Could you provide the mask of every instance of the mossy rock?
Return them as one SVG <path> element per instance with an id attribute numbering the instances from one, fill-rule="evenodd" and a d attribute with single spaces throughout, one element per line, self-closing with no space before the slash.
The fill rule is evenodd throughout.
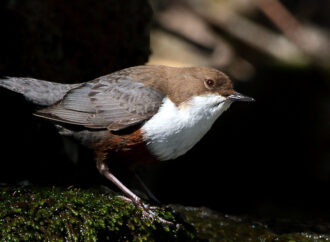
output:
<path id="1" fill-rule="evenodd" d="M 52 241 L 56 240 L 63 241 L 101 241 L 105 240 L 118 241 L 145 241 L 192 240 L 194 235 L 183 226 L 178 227 L 174 226 L 166 226 L 156 219 L 152 221 L 142 215 L 142 210 L 137 208 L 121 198 L 109 192 L 105 193 L 96 189 L 84 190 L 79 189 L 39 188 L 28 188 L 0 188 L 0 227 L 1 241 L 28 241 L 45 240 Z M 159 209 L 154 211 L 161 217 L 176 224 L 174 216 L 169 212 Z"/>
<path id="2" fill-rule="evenodd" d="M 264 223 L 247 218 L 223 215 L 207 208 L 200 208 L 186 207 L 179 205 L 171 205 L 164 209 L 154 209 L 155 213 L 161 218 L 173 223 L 173 226 L 168 226 L 162 223 L 157 219 L 152 220 L 142 216 L 142 210 L 134 206 L 111 191 L 98 189 L 58 188 L 43 188 L 21 187 L 10 188 L 2 187 L 0 191 L 0 241 L 55 241 L 103 241 L 107 240 L 116 241 L 292 241 L 330 241 L 330 235 L 326 233 L 320 234 L 310 231 L 305 225 L 300 232 L 294 231 L 290 233 L 276 233 Z M 330 230 L 327 224 L 324 228 Z"/>

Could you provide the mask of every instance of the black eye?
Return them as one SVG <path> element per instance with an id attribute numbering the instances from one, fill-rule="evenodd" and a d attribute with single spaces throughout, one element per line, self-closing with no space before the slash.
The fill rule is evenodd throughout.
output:
<path id="1" fill-rule="evenodd" d="M 215 81 L 211 79 L 206 79 L 205 82 L 206 83 L 208 87 L 214 87 L 215 83 Z"/>

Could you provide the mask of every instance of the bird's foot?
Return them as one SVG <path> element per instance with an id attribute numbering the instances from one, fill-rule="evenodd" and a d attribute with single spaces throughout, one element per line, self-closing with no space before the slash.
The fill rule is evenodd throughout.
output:
<path id="1" fill-rule="evenodd" d="M 162 223 L 168 225 L 173 225 L 173 223 L 159 217 L 156 212 L 152 211 L 155 210 L 143 203 L 141 199 L 130 190 L 122 183 L 109 171 L 108 166 L 104 159 L 100 159 L 98 160 L 97 161 L 97 167 L 100 173 L 117 186 L 120 190 L 124 192 L 128 197 L 120 196 L 123 200 L 127 201 L 142 209 L 142 212 L 143 216 L 153 221 L 156 219 Z"/>
<path id="2" fill-rule="evenodd" d="M 160 217 L 158 215 L 155 211 L 157 209 L 161 209 L 161 208 L 154 206 L 150 206 L 142 202 L 142 199 L 138 197 L 134 197 L 134 199 L 129 198 L 125 196 L 117 196 L 119 197 L 125 201 L 126 201 L 133 204 L 139 208 L 143 209 L 142 210 L 142 215 L 146 218 L 150 219 L 150 220 L 154 221 L 155 219 L 161 222 L 162 224 L 167 225 L 173 225 L 173 222 L 171 222 Z"/>

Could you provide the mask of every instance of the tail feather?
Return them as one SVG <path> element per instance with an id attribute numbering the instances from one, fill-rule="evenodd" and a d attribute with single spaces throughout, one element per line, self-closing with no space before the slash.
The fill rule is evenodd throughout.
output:
<path id="1" fill-rule="evenodd" d="M 77 87 L 82 84 L 63 84 L 51 82 L 30 78 L 8 77 L 4 79 L 0 79 L 0 86 L 10 90 L 24 95 L 26 99 L 30 101 L 35 104 L 43 106 L 48 106 L 54 104 L 62 99 L 67 92 L 73 88 Z"/>

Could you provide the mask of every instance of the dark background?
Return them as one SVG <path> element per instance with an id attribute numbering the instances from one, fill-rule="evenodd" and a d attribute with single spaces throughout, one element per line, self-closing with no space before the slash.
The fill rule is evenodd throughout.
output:
<path id="1" fill-rule="evenodd" d="M 291 217 L 330 220 L 329 194 L 330 182 L 330 123 L 329 66 L 320 65 L 317 59 L 303 66 L 296 66 L 272 60 L 269 56 L 231 36 L 222 29 L 212 25 L 214 30 L 228 40 L 238 53 L 254 67 L 254 74 L 244 80 L 234 79 L 237 91 L 255 98 L 256 103 L 235 103 L 215 124 L 211 131 L 188 153 L 176 160 L 140 169 L 141 175 L 154 193 L 164 203 L 178 203 L 191 206 L 206 206 L 225 213 L 267 217 Z M 75 83 L 89 80 L 122 68 L 145 63 L 150 53 L 149 44 L 149 32 L 152 20 L 151 8 L 146 1 L 76 1 L 13 1 L 8 0 L 0 2 L 0 76 L 25 76 L 67 83 Z M 74 146 L 61 138 L 50 123 L 32 116 L 34 108 L 19 95 L 0 89 L 0 122 L 1 132 L 0 181 L 2 185 L 66 186 L 73 185 L 83 187 L 97 186 L 101 184 L 115 188 L 98 174 L 93 160 L 88 151 Z M 302 20 L 311 21 L 323 28 L 329 27 L 329 16 L 323 12 L 325 3 L 314 3 L 312 11 L 302 11 L 310 8 L 310 1 L 293 1 L 286 7 Z M 253 18 L 272 29 L 276 29 L 268 19 L 260 14 L 255 14 Z M 118 177 L 134 186 L 129 173 L 119 171 Z M 166 29 L 157 20 L 158 14 L 154 14 L 154 28 Z M 70 161 L 73 155 L 78 155 L 77 163 Z M 72 151 L 69 156 L 66 147 Z"/>

